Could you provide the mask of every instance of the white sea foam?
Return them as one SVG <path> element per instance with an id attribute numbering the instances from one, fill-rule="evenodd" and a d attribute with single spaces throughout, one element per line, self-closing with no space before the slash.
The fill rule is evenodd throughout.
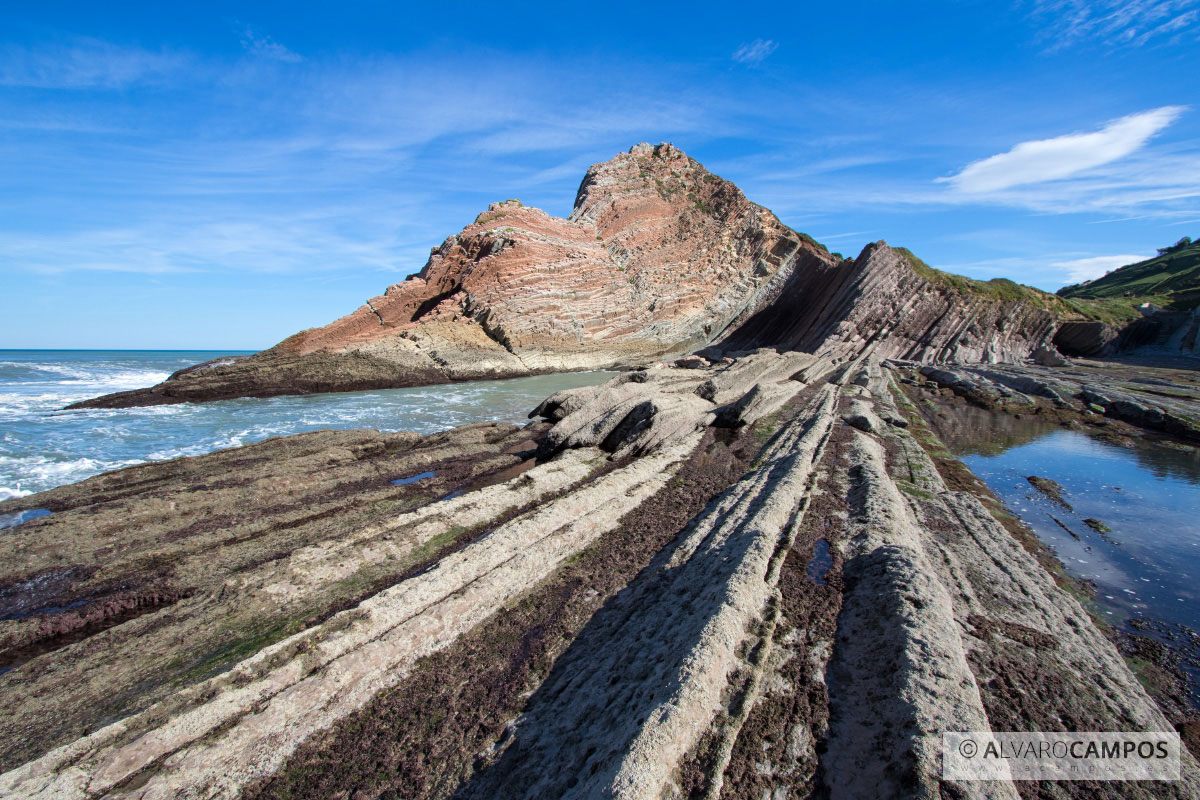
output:
<path id="1" fill-rule="evenodd" d="M 547 377 L 497 382 L 341 394 L 154 406 L 144 408 L 63 410 L 64 405 L 105 393 L 152 385 L 187 364 L 186 359 L 170 357 L 152 361 L 121 355 L 89 361 L 86 355 L 59 361 L 0 361 L 0 487 L 0 497 L 20 496 L 84 479 L 108 470 L 250 444 L 272 437 L 322 429 L 364 428 L 385 431 L 410 430 L 425 434 L 481 419 L 523 422 L 526 411 L 548 393 L 575 383 Z"/>
<path id="2" fill-rule="evenodd" d="M 63 404 L 62 395 L 53 393 L 23 394 L 7 392 L 0 394 L 0 417 L 23 415 L 35 412 L 43 412 L 57 409 Z"/>
<path id="3" fill-rule="evenodd" d="M 0 501 L 22 497 L 32 494 L 32 491 L 20 489 L 19 483 L 17 487 L 18 488 L 0 487 Z"/>
<path id="4" fill-rule="evenodd" d="M 143 459 L 114 459 L 110 460 L 87 457 L 63 460 L 58 460 L 40 455 L 22 457 L 0 456 L 0 475 L 7 481 L 18 475 L 21 479 L 17 490 L 25 493 L 13 496 L 24 496 L 30 492 L 19 487 L 24 486 L 31 487 L 33 491 L 42 491 L 49 488 L 79 481 L 101 473 L 142 463 Z"/>
<path id="5" fill-rule="evenodd" d="M 115 364 L 89 365 L 70 363 L 55 364 L 30 362 L 26 363 L 4 362 L 6 366 L 21 367 L 37 373 L 44 373 L 47 378 L 54 376 L 57 380 L 40 379 L 40 376 L 31 376 L 36 383 L 52 383 L 60 385 L 109 385 L 122 388 L 138 388 L 155 384 L 166 379 L 171 373 L 159 370 L 124 366 Z"/>
<path id="6" fill-rule="evenodd" d="M 159 370 L 131 369 L 89 369 L 66 365 L 42 364 L 22 364 L 59 379 L 50 379 L 35 375 L 31 379 L 3 381 L 0 386 L 0 418 L 9 418 L 26 414 L 56 411 L 69 404 L 104 394 L 151 386 L 166 379 L 170 374 Z"/>

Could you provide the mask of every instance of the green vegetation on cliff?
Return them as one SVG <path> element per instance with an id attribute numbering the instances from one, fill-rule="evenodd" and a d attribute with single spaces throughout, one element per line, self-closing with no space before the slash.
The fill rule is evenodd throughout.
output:
<path id="1" fill-rule="evenodd" d="M 1119 268 L 1095 280 L 1063 287 L 1057 295 L 1087 318 L 1118 324 L 1141 317 L 1138 306 L 1148 303 L 1168 309 L 1188 310 L 1200 303 L 1200 243 L 1193 243 L 1189 237 L 1184 237 L 1173 245 L 1160 249 L 1157 257 Z"/>
<path id="2" fill-rule="evenodd" d="M 1050 293 L 1003 278 L 996 278 L 986 281 L 979 280 L 939 270 L 930 266 L 906 248 L 902 247 L 893 248 L 905 257 L 914 271 L 923 278 L 937 285 L 949 288 L 966 295 L 982 297 L 1001 302 L 1021 302 L 1062 315 L 1069 314 L 1072 309 L 1060 298 Z"/>
<path id="3" fill-rule="evenodd" d="M 1200 303 L 1200 245 L 1185 237 L 1174 245 L 1160 249 L 1158 257 L 1120 268 L 1097 280 L 1065 287 L 1052 294 L 1002 278 L 983 281 L 945 272 L 931 267 L 904 247 L 894 248 L 905 256 L 916 273 L 934 284 L 950 288 L 969 296 L 978 296 L 1004 302 L 1022 302 L 1054 313 L 1061 319 L 1087 319 L 1119 325 L 1142 316 L 1137 307 L 1146 302 L 1166 308 L 1189 309 Z"/>

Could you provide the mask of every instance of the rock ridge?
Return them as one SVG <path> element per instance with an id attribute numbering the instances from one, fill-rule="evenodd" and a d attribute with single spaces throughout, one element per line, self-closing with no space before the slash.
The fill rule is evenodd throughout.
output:
<path id="1" fill-rule="evenodd" d="M 762 349 L 707 364 L 660 365 L 547 397 L 526 427 L 481 423 L 433 435 L 324 431 L 119 471 L 0 505 L 0 513 L 50 509 L 0 538 L 0 558 L 9 577 L 0 599 L 23 599 L 0 619 L 0 655 L 23 654 L 0 679 L 0 796 L 46 800 L 302 797 L 519 798 L 771 797 L 1010 798 L 1029 796 L 1023 783 L 951 783 L 941 780 L 941 734 L 954 730 L 1171 730 L 1171 723 L 1079 601 L 1057 583 L 992 496 L 957 473 L 907 388 L 920 376 L 974 400 L 1087 418 L 1097 401 L 1148 428 L 1195 405 L 1194 394 L 1151 407 L 1136 377 L 1113 384 L 1027 367 L 943 367 L 867 356 L 836 364 L 833 356 Z M 1062 797 L 1195 797 L 1200 790 L 1200 768 L 1185 749 L 1178 783 L 1059 784 Z M 88 617 L 132 594 L 167 599 L 137 616 L 56 642 L 57 621 Z"/>

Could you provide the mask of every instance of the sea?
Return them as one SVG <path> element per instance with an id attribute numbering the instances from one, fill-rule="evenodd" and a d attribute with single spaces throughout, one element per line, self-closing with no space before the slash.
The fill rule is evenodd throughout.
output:
<path id="1" fill-rule="evenodd" d="M 63 410 L 66 405 L 103 394 L 150 386 L 167 378 L 173 371 L 208 360 L 247 354 L 252 351 L 79 350 L 0 350 L 0 500 L 23 496 L 137 464 L 203 454 L 279 436 L 323 429 L 372 429 L 387 432 L 406 430 L 426 434 L 477 421 L 528 422 L 528 412 L 549 394 L 562 389 L 601 383 L 612 377 L 612 372 L 577 372 L 492 381 L 478 381 L 414 388 L 238 400 L 125 409 Z"/>

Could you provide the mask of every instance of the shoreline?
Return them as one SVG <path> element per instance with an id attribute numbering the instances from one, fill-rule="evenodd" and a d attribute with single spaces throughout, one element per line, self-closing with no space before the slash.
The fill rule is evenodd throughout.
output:
<path id="1" fill-rule="evenodd" d="M 555 731 L 565 724 L 594 745 L 615 734 L 596 780 L 629 781 L 641 791 L 673 780 L 706 792 L 714 780 L 742 792 L 766 780 L 749 762 L 782 731 L 806 731 L 806 747 L 771 757 L 774 781 L 798 787 L 851 778 L 860 725 L 916 725 L 918 747 L 893 761 L 936 785 L 934 748 L 946 712 L 1015 727 L 1049 724 L 1010 692 L 1039 697 L 1038 712 L 1106 730 L 1167 723 L 1121 655 L 1071 596 L 1072 586 L 961 462 L 945 458 L 899 379 L 910 374 L 867 359 L 836 366 L 811 355 L 760 352 L 702 370 L 664 367 L 620 374 L 603 385 L 557 392 L 536 410 L 542 419 L 522 428 L 483 423 L 427 436 L 357 432 L 307 433 L 192 458 L 131 468 L 0 506 L 5 512 L 33 504 L 56 511 L 0 542 L 45 560 L 38 592 L 2 630 L 9 650 L 58 636 L 62 642 L 0 676 L 12 720 L 36 714 L 67 723 L 21 744 L 1 728 L 0 788 L 18 797 L 43 784 L 72 797 L 67 776 L 119 758 L 114 786 L 131 779 L 168 791 L 210 785 L 210 764 L 251 796 L 338 792 L 337 781 L 399 780 L 413 796 L 444 796 L 421 770 L 387 747 L 387 731 L 407 730 L 406 752 L 426 752 L 447 780 L 471 793 L 545 793 L 581 759 Z M 589 706 L 558 691 L 588 673 L 611 687 L 659 686 L 681 657 L 704 668 L 682 684 L 731 706 L 711 717 L 695 705 L 697 738 L 624 727 L 644 713 L 611 699 L 612 721 L 598 728 L 571 719 Z M 895 654 L 934 646 L 930 673 L 916 661 L 891 667 L 938 700 L 916 710 L 888 699 L 867 718 L 858 698 L 891 683 L 864 659 L 873 636 L 895 637 Z M 144 686 L 117 708 L 88 699 L 76 676 L 102 668 L 108 688 Z M 428 714 L 455 707 L 451 687 L 504 687 L 500 706 L 478 698 L 429 728 Z M 268 755 L 243 737 L 273 730 L 289 707 L 287 744 Z M 891 593 L 893 569 L 902 569 L 921 602 Z M 829 555 L 819 584 L 805 574 L 820 541 Z M 441 738 L 469 718 L 469 740 L 446 750 Z M 1123 687 L 1119 697 L 1095 696 L 1095 674 Z M 705 586 L 735 600 L 713 606 L 692 593 Z M 729 649 L 692 624 L 725 625 Z M 958 674 L 976 694 L 942 685 L 942 674 Z M 1185 787 L 1200 782 L 1192 757 L 1185 755 Z M 90 731 L 89 756 L 68 743 Z M 186 630 L 191 657 L 169 645 Z M 80 566 L 52 566 L 67 547 Z M 983 573 L 946 571 L 943 563 L 971 564 Z M 684 607 L 704 612 L 663 628 Z M 1047 415 L 1067 415 L 1064 407 L 1042 397 Z M 73 525 L 84 513 L 101 540 Z M 656 741 L 680 741 L 684 750 L 661 751 Z M 402 703 L 420 685 L 428 702 Z M 628 538 L 648 526 L 659 532 L 651 539 Z M 654 689 L 645 711 L 669 699 Z M 100 728 L 97 712 L 124 722 Z M 17 684 L 38 663 L 34 685 Z M 114 534 L 136 547 L 113 550 Z M 306 789 L 313 768 L 326 777 Z M 1120 436 L 1128 422 L 1105 424 Z"/>
<path id="2" fill-rule="evenodd" d="M 485 382 L 467 382 L 444 386 L 257 400 L 248 399 L 125 410 L 57 411 L 64 403 L 77 398 L 93 384 L 132 382 L 144 373 L 158 371 L 157 381 L 182 357 L 124 359 L 105 355 L 93 359 L 78 353 L 56 358 L 25 354 L 30 364 L 45 360 L 45 365 L 12 370 L 4 391 L 5 440 L 0 447 L 0 486 L 40 491 L 127 466 L 200 454 L 276 436 L 322 429 L 411 430 L 425 434 L 488 418 L 514 422 L 526 421 L 528 410 L 546 395 L 561 388 L 607 380 L 613 373 L 575 373 Z"/>

